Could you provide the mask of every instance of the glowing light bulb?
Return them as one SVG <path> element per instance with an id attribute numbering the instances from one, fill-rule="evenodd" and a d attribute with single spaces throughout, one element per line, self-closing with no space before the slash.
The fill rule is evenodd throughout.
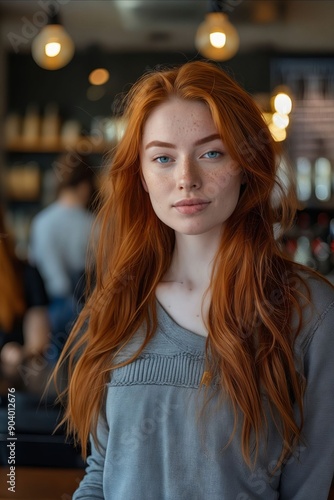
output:
<path id="1" fill-rule="evenodd" d="M 221 12 L 210 12 L 205 16 L 205 20 L 198 27 L 195 38 L 195 45 L 199 53 L 203 56 L 212 60 L 221 61 L 230 59 L 237 53 L 239 46 L 239 38 L 238 33 L 234 26 L 230 23 L 227 15 Z"/>
<path id="2" fill-rule="evenodd" d="M 31 47 L 32 57 L 38 65 L 45 69 L 52 70 L 56 70 L 63 67 L 70 62 L 74 54 L 74 43 L 63 27 L 58 24 L 47 24 L 33 40 Z"/>
<path id="3" fill-rule="evenodd" d="M 226 36 L 224 33 L 220 32 L 212 32 L 214 33 L 210 33 L 210 42 L 212 46 L 219 49 L 220 48 L 224 47 L 226 43 Z"/>
<path id="4" fill-rule="evenodd" d="M 55 57 L 60 53 L 61 49 L 61 44 L 58 42 L 50 42 L 45 45 L 45 52 L 46 56 L 51 57 Z"/>
<path id="5" fill-rule="evenodd" d="M 274 107 L 277 112 L 281 114 L 286 115 L 290 113 L 292 109 L 292 101 L 290 97 L 286 94 L 281 92 L 276 95 L 274 99 Z"/>

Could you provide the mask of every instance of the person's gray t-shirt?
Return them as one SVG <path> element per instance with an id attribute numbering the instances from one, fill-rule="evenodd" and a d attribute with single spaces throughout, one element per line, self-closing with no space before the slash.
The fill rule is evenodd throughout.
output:
<path id="1" fill-rule="evenodd" d="M 70 296 L 73 292 L 73 288 L 79 276 L 85 269 L 88 246 L 91 234 L 94 217 L 89 211 L 79 206 L 68 206 L 55 202 L 37 214 L 32 223 L 29 253 L 29 259 L 38 269 L 44 281 L 47 292 L 50 298 Z"/>

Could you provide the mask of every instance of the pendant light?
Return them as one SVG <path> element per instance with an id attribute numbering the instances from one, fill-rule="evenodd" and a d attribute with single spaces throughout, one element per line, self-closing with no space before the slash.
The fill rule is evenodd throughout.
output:
<path id="1" fill-rule="evenodd" d="M 222 61 L 230 59 L 237 53 L 239 46 L 239 39 L 238 32 L 230 22 L 226 11 L 231 9 L 223 0 L 210 0 L 210 11 L 206 14 L 205 19 L 199 26 L 195 38 L 195 45 L 200 54 L 207 58 L 218 61 Z"/>
<path id="2" fill-rule="evenodd" d="M 38 65 L 45 69 L 52 70 L 60 69 L 68 64 L 74 55 L 74 45 L 72 40 L 60 22 L 58 15 L 56 13 L 52 13 L 49 17 L 48 23 L 44 26 L 38 35 L 33 40 L 31 49 L 33 58 Z"/>

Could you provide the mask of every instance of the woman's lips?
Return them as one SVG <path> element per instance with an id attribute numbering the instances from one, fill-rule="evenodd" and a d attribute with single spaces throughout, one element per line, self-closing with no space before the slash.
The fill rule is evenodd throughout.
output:
<path id="1" fill-rule="evenodd" d="M 174 205 L 174 207 L 179 213 L 189 215 L 200 212 L 206 209 L 208 206 L 210 202 L 202 201 L 188 200 L 190 201 L 179 202 Z"/>

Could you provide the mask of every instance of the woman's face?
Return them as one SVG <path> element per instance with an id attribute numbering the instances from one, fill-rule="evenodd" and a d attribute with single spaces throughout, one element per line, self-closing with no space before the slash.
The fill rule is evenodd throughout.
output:
<path id="1" fill-rule="evenodd" d="M 190 235 L 202 234 L 211 231 L 220 231 L 234 210 L 238 201 L 241 182 L 241 170 L 228 154 L 215 126 L 208 107 L 202 102 L 173 98 L 155 108 L 149 117 L 144 127 L 140 157 L 144 188 L 149 194 L 153 209 L 160 220 L 177 232 Z"/>

